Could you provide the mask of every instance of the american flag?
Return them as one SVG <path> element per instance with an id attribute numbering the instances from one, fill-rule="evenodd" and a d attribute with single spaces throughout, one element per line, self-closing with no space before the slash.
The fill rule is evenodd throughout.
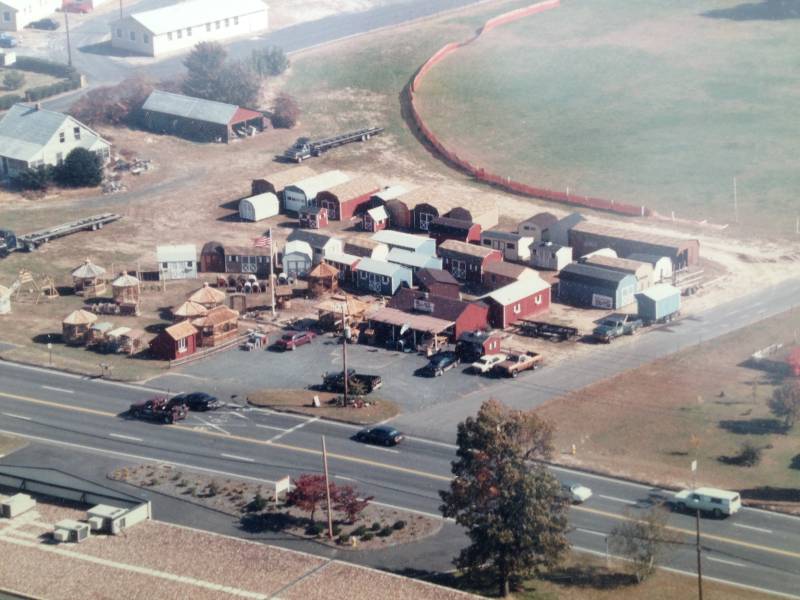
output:
<path id="1" fill-rule="evenodd" d="M 253 246 L 256 248 L 266 248 L 271 247 L 271 236 L 261 236 L 253 240 Z"/>

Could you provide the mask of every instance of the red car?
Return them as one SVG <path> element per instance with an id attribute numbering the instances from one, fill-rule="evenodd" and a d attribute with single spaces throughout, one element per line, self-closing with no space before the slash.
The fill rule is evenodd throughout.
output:
<path id="1" fill-rule="evenodd" d="M 309 343 L 316 337 L 316 334 L 310 331 L 301 331 L 303 332 L 294 331 L 285 333 L 276 343 L 276 345 L 279 349 L 286 350 L 294 350 L 299 346 Z"/>
<path id="2" fill-rule="evenodd" d="M 62 11 L 66 12 L 82 14 L 86 14 L 92 10 L 88 5 L 75 2 L 64 4 Z"/>

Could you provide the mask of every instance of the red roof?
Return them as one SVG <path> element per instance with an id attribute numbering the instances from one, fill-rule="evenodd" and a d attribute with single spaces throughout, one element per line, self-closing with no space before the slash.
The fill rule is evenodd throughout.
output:
<path id="1" fill-rule="evenodd" d="M 244 122 L 253 119 L 263 118 L 263 114 L 246 108 L 239 107 L 229 122 L 229 125 L 233 125 L 237 123 Z"/>

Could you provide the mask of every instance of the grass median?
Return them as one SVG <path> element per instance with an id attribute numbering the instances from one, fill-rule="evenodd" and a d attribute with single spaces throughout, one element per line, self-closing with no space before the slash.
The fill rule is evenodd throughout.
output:
<path id="1" fill-rule="evenodd" d="M 360 407 L 349 405 L 345 407 L 337 404 L 337 400 L 342 395 L 333 393 L 310 390 L 294 389 L 275 389 L 273 390 L 260 390 L 249 394 L 247 398 L 249 404 L 257 407 L 270 408 L 274 410 L 297 413 L 361 425 L 373 424 L 393 418 L 399 414 L 399 410 L 396 404 L 390 401 L 379 398 L 368 397 L 364 399 L 364 405 Z M 314 406 L 314 396 L 319 398 L 319 407 Z"/>

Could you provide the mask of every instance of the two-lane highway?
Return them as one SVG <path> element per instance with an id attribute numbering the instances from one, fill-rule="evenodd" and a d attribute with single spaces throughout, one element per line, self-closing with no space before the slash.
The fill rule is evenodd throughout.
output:
<path id="1" fill-rule="evenodd" d="M 193 414 L 185 421 L 169 426 L 129 419 L 124 414 L 130 402 L 153 395 L 154 390 L 0 363 L 0 430 L 20 434 L 37 443 L 52 444 L 90 459 L 95 454 L 114 457 L 125 463 L 147 461 L 178 464 L 181 468 L 266 481 L 321 470 L 320 436 L 325 434 L 333 477 L 344 483 L 355 483 L 364 494 L 374 495 L 377 502 L 437 516 L 439 502 L 438 491 L 448 485 L 454 448 L 445 443 L 412 437 L 394 448 L 373 447 L 351 440 L 358 427 L 241 406 L 229 406 L 218 411 Z M 800 519 L 754 510 L 745 510 L 729 520 L 702 520 L 705 575 L 790 595 L 800 588 Z M 572 541 L 578 549 L 605 554 L 607 534 L 623 519 L 635 517 L 637 512 L 668 496 L 666 491 L 555 467 L 554 472 L 562 480 L 577 481 L 594 489 L 593 498 L 571 511 Z M 691 573 L 694 568 L 694 519 L 689 515 L 672 513 L 669 524 L 681 535 L 668 562 L 675 569 Z M 446 568 L 464 540 L 456 535 L 449 544 L 450 555 L 441 555 L 441 564 L 429 567 Z"/>

